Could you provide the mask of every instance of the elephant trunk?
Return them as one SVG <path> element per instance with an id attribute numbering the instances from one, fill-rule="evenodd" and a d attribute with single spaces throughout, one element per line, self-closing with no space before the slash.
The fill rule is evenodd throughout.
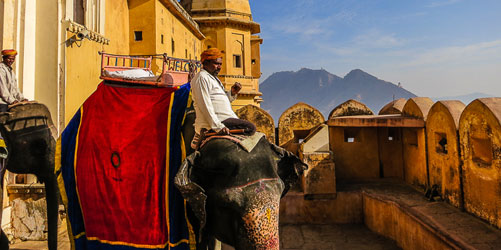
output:
<path id="1" fill-rule="evenodd" d="M 240 239 L 246 239 L 246 243 L 250 243 L 250 249 L 269 250 L 279 250 L 279 203 L 280 194 L 269 195 L 265 194 L 259 197 L 256 197 L 259 203 L 258 206 L 251 206 L 243 216 L 243 223 L 244 235 L 246 236 Z M 243 249 L 249 249 L 246 247 L 236 247 Z M 240 242 L 240 246 L 247 244 Z"/>
<path id="2" fill-rule="evenodd" d="M 51 176 L 44 181 L 45 185 L 47 206 L 48 230 L 48 250 L 57 250 L 58 222 L 58 213 L 59 203 L 58 198 L 59 194 L 59 190 L 58 190 L 56 178 Z"/>
<path id="3" fill-rule="evenodd" d="M 268 180 L 261 180 L 240 190 L 237 188 L 227 190 L 226 195 L 233 197 L 235 201 L 244 201 L 243 206 L 243 210 L 241 214 L 242 226 L 240 227 L 235 248 L 240 249 L 279 250 L 279 211 L 280 195 L 284 187 L 282 182 L 277 179 L 270 179 Z"/>

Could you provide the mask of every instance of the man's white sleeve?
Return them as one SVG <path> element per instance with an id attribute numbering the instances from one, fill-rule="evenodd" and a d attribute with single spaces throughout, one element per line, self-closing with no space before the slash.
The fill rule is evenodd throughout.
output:
<path id="1" fill-rule="evenodd" d="M 227 90 L 226 92 L 225 90 L 226 95 L 227 95 L 230 102 L 230 103 L 237 99 L 238 94 L 232 95 L 232 94 L 231 90 Z"/>
<path id="2" fill-rule="evenodd" d="M 7 76 L 6 76 L 4 71 L 0 70 L 0 98 L 5 102 L 8 104 L 9 104 L 13 103 L 16 99 L 10 94 L 9 87 L 8 89 L 9 84 L 7 81 Z"/>
<path id="3" fill-rule="evenodd" d="M 23 101 L 25 99 L 22 93 L 20 92 L 18 86 L 17 88 L 17 83 L 15 80 L 11 85 L 11 91 L 12 95 L 15 99 L 15 100 L 19 101 Z"/>
<path id="4" fill-rule="evenodd" d="M 193 97 L 196 104 L 205 120 L 209 123 L 211 128 L 215 130 L 219 130 L 225 127 L 222 123 L 217 117 L 214 111 L 214 108 L 210 96 L 209 87 L 210 89 L 210 84 L 205 77 L 199 77 L 196 84 L 193 84 L 192 91 Z"/>

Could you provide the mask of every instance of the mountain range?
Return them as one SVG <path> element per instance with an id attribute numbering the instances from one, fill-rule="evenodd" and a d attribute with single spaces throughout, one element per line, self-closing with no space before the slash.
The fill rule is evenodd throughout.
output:
<path id="1" fill-rule="evenodd" d="M 382 80 L 359 69 L 354 69 L 342 78 L 330 73 L 323 69 L 317 70 L 303 68 L 298 71 L 286 71 L 274 73 L 260 84 L 260 91 L 263 93 L 261 107 L 270 113 L 277 123 L 281 114 L 289 107 L 299 102 L 304 102 L 316 108 L 323 114 L 326 119 L 331 110 L 340 104 L 350 99 L 353 99 L 361 102 L 368 106 L 376 114 L 386 104 L 393 100 L 401 98 L 407 98 L 415 97 L 416 95 L 390 82 Z"/>

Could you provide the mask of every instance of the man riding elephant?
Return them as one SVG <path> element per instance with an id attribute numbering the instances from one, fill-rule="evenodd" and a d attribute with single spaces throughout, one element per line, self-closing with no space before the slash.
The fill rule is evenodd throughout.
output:
<path id="1" fill-rule="evenodd" d="M 2 61 L 0 64 L 0 112 L 6 112 L 9 105 L 15 104 L 19 102 L 23 102 L 28 101 L 22 94 L 19 90 L 17 86 L 17 81 L 12 66 L 15 61 L 15 59 L 18 51 L 11 49 L 2 50 Z"/>
<path id="2" fill-rule="evenodd" d="M 57 136 L 56 130 L 52 122 L 50 113 L 48 109 L 45 105 L 28 101 L 19 90 L 17 86 L 17 81 L 12 66 L 16 60 L 17 51 L 12 49 L 2 50 L 2 61 L 0 64 L 0 130 L 1 134 L 0 138 L 5 140 L 8 151 L 8 157 L 5 161 L 0 159 L 0 202 L 3 198 L 3 179 L 6 169 L 21 176 L 27 174 L 34 174 L 38 180 L 45 184 L 45 189 L 47 205 L 48 249 L 53 250 L 57 249 L 57 231 L 59 200 L 58 202 L 59 192 L 57 185 L 57 180 L 54 172 L 55 136 Z M 0 229 L 0 249 L 9 249 L 8 245 L 9 241 L 4 232 Z M 2 208 L 0 204 L 0 221 L 2 217 Z"/>
<path id="3" fill-rule="evenodd" d="M 242 87 L 238 84 L 233 85 L 230 93 L 226 93 L 222 84 L 217 77 L 222 65 L 222 53 L 216 48 L 204 51 L 201 56 L 203 68 L 192 80 L 191 89 L 195 108 L 196 118 L 193 119 L 192 114 L 186 114 L 182 131 L 185 142 L 192 141 L 192 148 L 198 150 L 186 158 L 176 176 L 175 183 L 190 206 L 197 220 L 190 219 L 197 235 L 197 250 L 212 249 L 214 237 L 238 250 L 256 249 L 279 250 L 278 226 L 279 201 L 307 167 L 293 154 L 269 142 L 262 133 L 256 133 L 255 125 L 247 121 L 239 119 L 233 111 L 230 103 Z M 228 135 L 233 128 L 243 130 L 244 136 Z M 211 132 L 215 136 L 204 138 L 205 132 Z M 186 152 L 191 152 L 187 145 Z"/>
<path id="4" fill-rule="evenodd" d="M 200 135 L 207 131 L 219 134 L 229 134 L 230 129 L 244 129 L 245 134 L 252 135 L 256 130 L 255 125 L 245 120 L 238 119 L 231 106 L 230 102 L 236 99 L 236 97 L 241 88 L 241 84 L 237 82 L 231 87 L 231 91 L 226 92 L 223 85 L 217 76 L 221 69 L 223 53 L 218 48 L 212 48 L 205 51 L 201 54 L 201 61 L 203 66 L 200 72 L 196 74 L 191 83 L 194 105 L 196 113 L 195 128 L 195 136 L 192 142 L 192 148 L 195 148 L 200 139 Z"/>

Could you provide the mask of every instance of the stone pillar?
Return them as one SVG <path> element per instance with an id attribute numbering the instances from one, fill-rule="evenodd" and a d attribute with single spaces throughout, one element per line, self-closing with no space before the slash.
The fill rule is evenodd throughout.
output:
<path id="1" fill-rule="evenodd" d="M 334 108 L 329 114 L 328 119 L 331 119 L 335 117 L 347 116 L 364 115 L 374 115 L 373 111 L 368 107 L 364 104 L 358 101 L 351 99 Z"/>
<path id="2" fill-rule="evenodd" d="M 327 198 L 336 198 L 336 187 L 335 166 L 332 152 L 314 152 L 312 153 L 301 153 L 301 159 L 304 163 L 308 164 L 309 168 L 303 174 L 301 186 L 306 199 L 314 199 L 318 198 L 322 199 Z"/>
<path id="3" fill-rule="evenodd" d="M 278 124 L 278 145 L 286 147 L 290 152 L 295 150 L 291 148 L 285 144 L 298 144 L 300 139 L 304 139 L 310 132 L 311 129 L 325 122 L 323 115 L 318 110 L 311 106 L 305 103 L 300 102 L 290 107 L 280 116 Z M 292 145 L 293 148 L 297 148 L 297 145 Z"/>
<path id="4" fill-rule="evenodd" d="M 463 163 L 461 174 L 464 194 L 464 207 L 466 211 L 475 215 L 487 221 L 498 228 L 501 228 L 501 152 L 501 98 L 481 98 L 473 101 L 465 108 L 460 118 L 459 127 L 460 146 Z"/>
<path id="5" fill-rule="evenodd" d="M 20 240 L 47 240 L 47 215 L 45 193 L 45 189 L 43 184 L 33 183 L 35 184 L 11 184 L 7 186 L 8 197 L 9 199 L 9 206 L 4 209 L 6 212 L 2 218 L 2 228 L 11 242 L 14 242 Z"/>
<path id="6" fill-rule="evenodd" d="M 419 188 L 426 190 L 429 186 L 427 165 L 426 142 L 426 131 L 424 127 L 422 128 L 403 128 L 402 135 L 403 133 L 403 150 L 404 172 L 404 178 L 406 182 Z M 433 103 L 432 99 L 425 97 L 414 97 L 407 101 L 403 109 L 404 116 L 421 119 L 426 122 L 428 113 Z"/>
<path id="7" fill-rule="evenodd" d="M 272 116 L 264 110 L 254 105 L 249 104 L 239 109 L 235 112 L 237 116 L 241 119 L 247 120 L 253 123 L 256 127 L 257 131 L 265 134 L 267 138 L 270 142 L 275 143 L 275 131 L 274 122 Z"/>
<path id="8" fill-rule="evenodd" d="M 461 172 L 461 163 L 459 145 L 458 129 L 460 116 L 465 107 L 463 103 L 459 101 L 447 100 L 449 101 L 439 101 L 434 104 L 430 110 L 426 123 L 427 145 L 428 161 L 429 185 L 433 190 L 437 190 L 439 195 L 447 202 L 458 208 L 462 207 L 462 195 L 460 174 Z"/>

